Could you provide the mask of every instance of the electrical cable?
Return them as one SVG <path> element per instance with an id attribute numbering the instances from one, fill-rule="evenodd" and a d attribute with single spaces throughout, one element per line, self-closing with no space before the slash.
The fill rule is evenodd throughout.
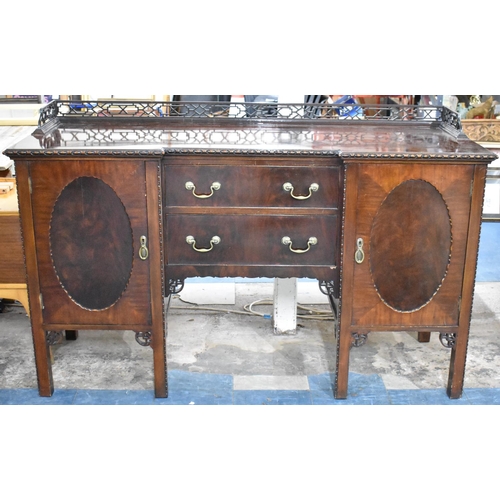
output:
<path id="1" fill-rule="evenodd" d="M 274 301 L 267 299 L 260 299 L 243 306 L 243 311 L 232 309 L 228 309 L 200 306 L 195 303 L 187 301 L 181 298 L 180 295 L 173 295 L 173 298 L 179 300 L 184 303 L 191 305 L 191 307 L 179 306 L 170 306 L 170 309 L 193 311 L 199 310 L 204 311 L 218 312 L 234 314 L 260 316 L 266 319 L 272 319 L 272 315 L 267 313 L 256 312 L 252 307 L 266 305 L 273 305 Z M 324 321 L 331 321 L 335 320 L 335 317 L 331 310 L 326 310 L 308 307 L 297 303 L 297 309 L 307 311 L 309 314 L 299 314 L 297 310 L 297 318 Z"/>
<path id="2" fill-rule="evenodd" d="M 178 295 L 174 295 L 173 298 L 175 298 L 186 304 L 189 304 L 193 307 L 175 306 L 170 306 L 170 309 L 187 310 L 199 310 L 217 312 L 230 313 L 244 315 L 262 315 L 259 313 L 244 311 L 242 311 L 231 309 L 214 308 L 210 307 L 200 306 L 198 304 L 184 300 Z M 270 315 L 266 315 L 270 317 L 265 319 L 270 319 L 271 317 Z"/>
<path id="3" fill-rule="evenodd" d="M 297 304 L 297 309 L 308 311 L 308 314 L 301 314 L 297 313 L 297 317 L 303 319 L 326 320 L 334 320 L 335 317 L 330 310 L 325 310 L 314 308 L 304 306 L 300 304 Z M 244 309 L 257 315 L 263 315 L 257 312 L 252 309 L 254 305 L 272 305 L 275 303 L 271 300 L 265 299 L 261 299 L 244 306 Z"/>

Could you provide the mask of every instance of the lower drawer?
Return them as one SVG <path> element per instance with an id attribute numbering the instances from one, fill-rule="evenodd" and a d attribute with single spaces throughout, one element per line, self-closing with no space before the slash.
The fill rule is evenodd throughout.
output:
<path id="1" fill-rule="evenodd" d="M 166 265 L 175 265 L 280 266 L 337 266 L 337 256 L 336 248 L 338 239 L 337 215 L 317 216 L 201 215 L 167 215 L 166 220 Z"/>

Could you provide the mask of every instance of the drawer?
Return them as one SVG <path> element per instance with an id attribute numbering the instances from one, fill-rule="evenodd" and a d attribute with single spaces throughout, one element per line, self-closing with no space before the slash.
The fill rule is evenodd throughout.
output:
<path id="1" fill-rule="evenodd" d="M 307 165 L 306 163 L 271 165 L 240 165 L 218 162 L 206 161 L 198 165 L 176 164 L 168 164 L 165 169 L 165 194 L 167 207 L 244 207 L 319 208 L 335 209 L 339 207 L 340 181 L 340 167 L 333 165 L 329 166 L 318 164 Z"/>
<path id="2" fill-rule="evenodd" d="M 316 216 L 295 216 L 197 215 L 167 215 L 166 220 L 166 251 L 167 265 L 218 265 L 231 266 L 235 265 L 288 266 L 336 266 L 337 258 L 335 248 L 337 247 L 338 221 L 336 215 Z"/>

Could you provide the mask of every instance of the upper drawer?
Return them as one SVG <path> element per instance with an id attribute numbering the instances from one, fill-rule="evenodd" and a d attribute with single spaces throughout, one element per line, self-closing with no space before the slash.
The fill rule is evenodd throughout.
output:
<path id="1" fill-rule="evenodd" d="M 239 165 L 229 161 L 206 159 L 203 163 L 194 164 L 178 163 L 168 163 L 165 168 L 165 186 L 166 206 L 177 207 L 233 207 L 338 208 L 339 201 L 341 170 L 336 159 L 331 159 L 329 166 L 315 162 L 310 163 L 304 159 L 300 162 L 277 164 L 249 164 Z"/>

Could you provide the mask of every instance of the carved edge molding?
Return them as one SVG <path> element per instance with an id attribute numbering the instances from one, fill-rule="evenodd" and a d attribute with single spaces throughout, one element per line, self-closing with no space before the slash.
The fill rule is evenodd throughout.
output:
<path id="1" fill-rule="evenodd" d="M 87 149 L 83 150 L 7 150 L 5 153 L 10 157 L 44 157 L 48 156 L 63 157 L 92 157 L 96 156 L 113 157 L 152 157 L 163 156 L 164 154 L 161 149 L 149 150 L 118 150 L 102 149 L 96 150 Z"/>
<path id="2" fill-rule="evenodd" d="M 168 155 L 241 155 L 284 156 L 335 156 L 344 158 L 391 159 L 461 159 L 484 160 L 493 160 L 498 157 L 492 153 L 478 154 L 465 154 L 451 153 L 433 154 L 411 153 L 345 153 L 340 150 L 326 150 L 322 151 L 306 150 L 266 150 L 244 149 L 166 149 L 163 154 Z"/>
<path id="3" fill-rule="evenodd" d="M 97 156 L 130 157 L 152 157 L 176 155 L 208 155 L 212 156 L 231 155 L 236 155 L 243 156 L 248 155 L 271 156 L 340 156 L 340 151 L 336 150 L 315 151 L 301 150 L 269 150 L 247 149 L 216 149 L 184 148 L 182 149 L 165 149 L 143 150 L 90 149 L 80 150 L 8 150 L 4 153 L 9 157 L 32 156 L 80 157 Z"/>
<path id="4" fill-rule="evenodd" d="M 344 153 L 339 150 L 326 150 L 322 151 L 306 150 L 271 150 L 249 149 L 209 149 L 187 148 L 184 149 L 125 150 L 103 149 L 68 150 L 8 150 L 4 153 L 10 157 L 43 157 L 47 156 L 64 157 L 93 157 L 97 156 L 128 157 L 158 157 L 174 155 L 206 155 L 213 156 L 234 155 L 243 156 L 247 155 L 270 156 L 297 156 L 301 157 L 314 156 L 330 156 L 354 159 L 433 159 L 440 160 L 459 159 L 482 160 L 496 160 L 498 156 L 492 153 L 478 154 L 463 154 L 453 153 L 429 154 L 407 153 Z"/>
<path id="5" fill-rule="evenodd" d="M 491 153 L 479 154 L 469 154 L 447 153 L 432 154 L 414 153 L 342 153 L 339 155 L 343 158 L 358 158 L 381 159 L 438 159 L 442 159 L 446 160 L 451 159 L 460 159 L 483 160 L 493 160 L 497 158 L 497 156 Z"/>
<path id="6" fill-rule="evenodd" d="M 336 396 L 339 374 L 340 349 L 341 337 L 342 315 L 342 300 L 343 274 L 344 266 L 340 264 L 339 285 L 339 298 L 337 322 L 336 347 L 335 381 L 334 396 Z M 344 251 L 345 219 L 345 208 L 342 210 L 341 229 L 341 237 L 339 262 L 343 263 L 344 255 Z M 350 167 L 349 165 L 345 165 L 344 169 L 344 173 L 342 181 L 342 206 L 345 207 L 347 187 L 347 174 Z"/>
<path id="7" fill-rule="evenodd" d="M 158 162 L 156 169 L 157 181 L 157 201 L 160 244 L 160 267 L 161 269 L 160 274 L 161 284 L 162 306 L 162 324 L 163 346 L 163 354 L 165 362 L 164 366 L 166 395 L 169 391 L 168 380 L 167 346 L 165 337 L 167 333 L 166 310 L 165 299 L 165 266 L 164 243 L 163 209 L 162 196 L 162 189 L 161 162 Z"/>
<path id="8" fill-rule="evenodd" d="M 271 156 L 341 156 L 341 150 L 324 150 L 320 151 L 316 150 L 308 150 L 264 149 L 218 149 L 196 148 L 179 148 L 177 149 L 164 149 L 164 155 L 212 155 L 216 156 L 221 155 L 236 155 L 243 156 L 248 155 Z"/>

